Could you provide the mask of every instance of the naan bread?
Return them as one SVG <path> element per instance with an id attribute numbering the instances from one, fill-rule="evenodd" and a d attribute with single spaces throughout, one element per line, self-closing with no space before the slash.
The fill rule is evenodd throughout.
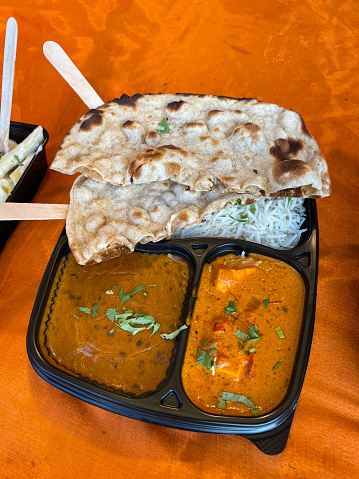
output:
<path id="1" fill-rule="evenodd" d="M 187 187 L 170 180 L 159 182 L 121 187 L 106 183 L 93 180 L 81 175 L 75 181 L 70 194 L 70 205 L 66 222 L 66 230 L 70 248 L 78 264 L 89 264 L 112 258 L 134 250 L 135 245 L 139 243 L 156 242 L 171 236 L 176 229 L 187 228 L 201 222 L 204 216 L 220 209 L 230 202 L 234 203 L 240 198 L 243 203 L 253 200 L 237 193 L 223 193 L 222 187 L 216 186 L 208 192 L 200 192 L 192 191 Z"/>
<path id="2" fill-rule="evenodd" d="M 79 172 L 92 179 L 123 186 L 169 180 L 185 185 L 196 191 L 207 191 L 220 184 L 224 191 L 250 194 L 255 200 L 267 196 L 325 197 L 331 193 L 331 186 L 326 163 L 317 144 L 306 128 L 302 118 L 298 113 L 273 104 L 267 104 L 255 99 L 237 99 L 207 95 L 177 94 L 137 95 L 130 97 L 125 95 L 88 112 L 73 126 L 65 137 L 50 168 L 70 175 Z M 170 131 L 166 134 L 160 124 L 165 117 Z"/>

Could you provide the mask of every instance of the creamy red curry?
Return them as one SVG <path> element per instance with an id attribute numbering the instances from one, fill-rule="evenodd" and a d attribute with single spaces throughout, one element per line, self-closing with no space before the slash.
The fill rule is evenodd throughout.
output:
<path id="1" fill-rule="evenodd" d="M 154 390 L 165 377 L 171 359 L 173 348 L 173 341 L 160 335 L 172 334 L 178 328 L 189 277 L 189 268 L 186 260 L 170 255 L 131 253 L 99 264 L 88 266 L 79 266 L 71 254 L 60 263 L 44 314 L 40 331 L 40 341 L 43 354 L 57 367 L 73 374 L 85 377 L 110 387 L 129 393 L 140 394 Z"/>
<path id="2" fill-rule="evenodd" d="M 184 388 L 190 400 L 203 411 L 216 414 L 247 416 L 264 414 L 272 410 L 281 403 L 286 394 L 293 368 L 301 329 L 305 296 L 305 287 L 302 279 L 296 271 L 285 263 L 265 256 L 251 254 L 247 257 L 240 257 L 231 254 L 217 258 L 213 263 L 204 266 L 190 328 L 189 336 L 182 374 Z"/>

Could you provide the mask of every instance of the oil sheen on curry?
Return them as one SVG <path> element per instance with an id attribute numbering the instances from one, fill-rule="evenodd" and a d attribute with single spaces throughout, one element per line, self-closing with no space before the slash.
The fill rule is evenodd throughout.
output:
<path id="1" fill-rule="evenodd" d="M 84 377 L 123 392 L 138 395 L 154 390 L 165 377 L 171 359 L 174 344 L 173 337 L 179 326 L 180 318 L 189 278 L 189 268 L 186 260 L 170 255 L 131 253 L 96 265 L 84 266 L 78 265 L 71 254 L 63 258 L 59 266 L 44 314 L 40 331 L 40 342 L 43 354 L 55 366 L 72 374 Z"/>
<path id="2" fill-rule="evenodd" d="M 305 288 L 303 280 L 295 270 L 285 263 L 262 255 L 236 256 L 231 254 L 217 258 L 213 263 L 204 266 L 190 327 L 189 336 L 182 374 L 184 388 L 190 400 L 200 409 L 217 415 L 258 416 L 269 412 L 279 405 L 285 397 L 290 380 L 299 340 L 305 300 Z"/>

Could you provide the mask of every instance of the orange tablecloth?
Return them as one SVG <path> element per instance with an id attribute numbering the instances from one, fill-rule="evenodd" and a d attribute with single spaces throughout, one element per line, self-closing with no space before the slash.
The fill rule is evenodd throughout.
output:
<path id="1" fill-rule="evenodd" d="M 19 33 L 12 120 L 44 125 L 51 135 L 46 154 L 50 165 L 64 133 L 88 109 L 43 56 L 42 45 L 47 39 L 59 42 L 105 102 L 124 93 L 169 92 L 205 93 L 239 97 L 254 97 L 302 112 L 309 130 L 317 140 L 328 163 L 333 185 L 333 196 L 317 202 L 320 227 L 320 259 L 316 324 L 309 366 L 286 449 L 280 456 L 266 456 L 247 440 L 233 436 L 202 434 L 164 428 L 125 418 L 86 404 L 49 385 L 34 372 L 27 357 L 25 345 L 26 330 L 39 283 L 63 225 L 63 221 L 21 222 L 0 255 L 0 477 L 13 478 L 121 477 L 128 478 L 260 478 L 359 478 L 358 421 L 359 380 L 358 325 L 358 147 L 359 9 L 356 0 L 319 1 L 315 0 L 199 0 L 192 2 L 181 0 L 60 0 L 2 0 L 0 11 L 0 47 L 2 52 L 6 21 L 11 15 L 18 21 Z M 34 202 L 66 203 L 73 178 L 49 170 L 39 189 Z"/>

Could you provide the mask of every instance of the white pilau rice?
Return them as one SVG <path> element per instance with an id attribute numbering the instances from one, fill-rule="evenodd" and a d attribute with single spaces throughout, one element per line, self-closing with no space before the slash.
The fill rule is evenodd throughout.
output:
<path id="1" fill-rule="evenodd" d="M 289 249 L 294 247 L 298 244 L 301 234 L 308 229 L 301 229 L 306 217 L 303 198 L 281 198 L 264 198 L 250 205 L 244 206 L 229 204 L 224 208 L 206 217 L 204 222 L 199 225 L 176 231 L 173 238 L 213 237 L 242 239 L 271 247 L 277 249 Z"/>

